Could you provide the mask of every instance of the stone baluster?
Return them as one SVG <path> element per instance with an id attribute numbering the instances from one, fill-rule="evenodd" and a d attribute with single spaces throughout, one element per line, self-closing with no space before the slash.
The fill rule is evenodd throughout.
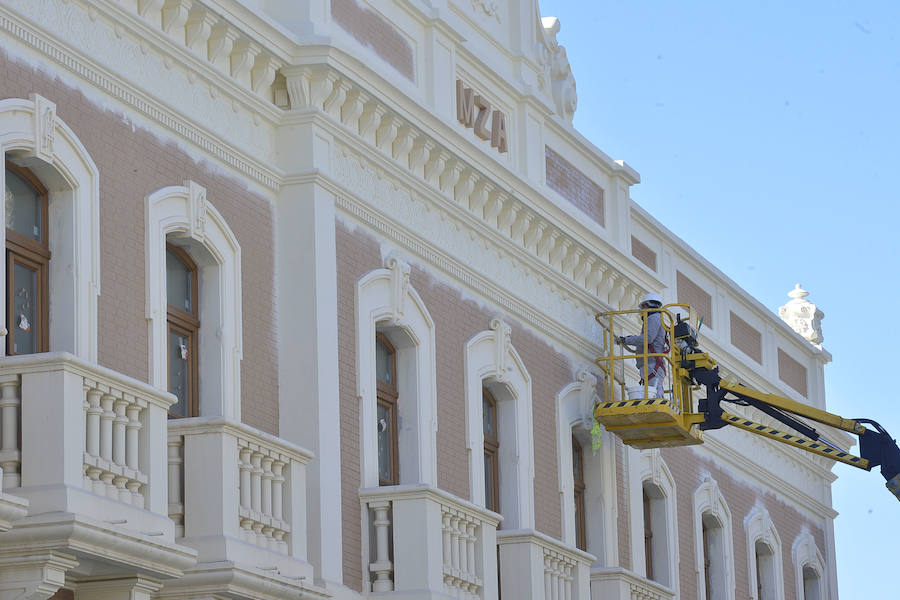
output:
<path id="1" fill-rule="evenodd" d="M 87 411 L 86 426 L 86 451 L 91 456 L 100 456 L 100 427 L 101 417 L 103 410 L 100 406 L 100 401 L 102 394 L 100 390 L 93 388 L 89 388 L 86 393 L 87 402 L 89 406 Z"/>
<path id="2" fill-rule="evenodd" d="M 20 463 L 17 458 L 19 447 L 19 415 L 21 403 L 19 391 L 21 387 L 17 378 L 16 380 L 0 383 L 0 417 L 2 424 L 0 431 L 2 438 L 0 442 L 0 452 L 9 459 L 0 462 L 0 469 L 2 469 L 2 490 L 20 486 L 21 479 L 20 474 Z"/>
<path id="3" fill-rule="evenodd" d="M 139 435 L 142 428 L 142 424 L 140 420 L 142 409 L 138 404 L 132 403 L 127 408 L 126 413 L 127 417 L 126 432 L 126 466 L 134 470 L 139 470 L 140 460 Z"/>
<path id="4" fill-rule="evenodd" d="M 208 59 L 208 44 L 213 26 L 217 23 L 218 19 L 214 14 L 209 11 L 203 9 L 190 12 L 185 24 L 185 42 L 187 47 L 204 59 Z"/>
<path id="5" fill-rule="evenodd" d="M 167 449 L 168 471 L 168 514 L 175 524 L 177 537 L 184 537 L 184 497 L 182 488 L 184 468 L 183 447 L 183 438 L 169 438 Z"/>
<path id="6" fill-rule="evenodd" d="M 128 419 L 126 415 L 126 411 L 129 401 L 123 397 L 115 397 L 113 409 L 115 416 L 113 422 L 113 461 L 118 465 L 125 466 L 126 462 L 126 427 L 128 423 Z"/>
<path id="7" fill-rule="evenodd" d="M 573 574 L 574 569 L 574 565 L 570 564 L 566 564 L 565 567 L 564 577 L 565 585 L 565 596 L 560 600 L 572 600 L 573 582 L 574 577 Z"/>
<path id="8" fill-rule="evenodd" d="M 261 465 L 262 455 L 258 452 L 253 452 L 250 459 L 252 468 L 251 471 L 251 509 L 256 512 L 260 512 L 261 506 L 261 482 L 262 470 Z"/>
<path id="9" fill-rule="evenodd" d="M 476 533 L 477 527 L 473 521 L 466 521 L 467 535 L 467 564 L 466 568 L 470 581 L 474 581 L 476 574 L 476 568 L 475 557 L 476 550 L 475 546 L 477 539 Z"/>
<path id="10" fill-rule="evenodd" d="M 545 600 L 551 600 L 553 595 L 552 591 L 553 587 L 552 582 L 552 568 L 551 557 L 545 553 L 544 558 L 544 594 Z"/>
<path id="11" fill-rule="evenodd" d="M 101 407 L 103 411 L 101 415 L 100 432 L 100 457 L 107 461 L 112 461 L 113 423 L 115 416 L 113 409 L 113 405 L 115 397 L 105 392 L 101 397 Z"/>
<path id="12" fill-rule="evenodd" d="M 557 585 L 554 596 L 554 600 L 563 600 L 565 597 L 565 580 L 563 576 L 565 567 L 563 562 L 557 558 L 554 562 L 554 575 Z"/>
<path id="13" fill-rule="evenodd" d="M 284 461 L 275 460 L 272 465 L 273 478 L 272 481 L 272 517 L 283 522 L 283 498 L 285 478 L 283 474 L 283 470 L 286 465 Z"/>
<path id="14" fill-rule="evenodd" d="M 377 575 L 373 585 L 373 592 L 388 592 L 393 591 L 392 570 L 392 565 L 389 554 L 389 530 L 391 523 L 389 516 L 391 505 L 390 501 L 377 501 L 369 504 L 375 515 L 373 523 L 376 537 L 376 561 L 370 564 L 370 570 Z"/>
<path id="15" fill-rule="evenodd" d="M 443 559 L 444 571 L 449 572 L 452 566 L 451 551 L 451 534 L 450 525 L 451 517 L 449 513 L 443 511 L 442 516 L 442 537 Z"/>
<path id="16" fill-rule="evenodd" d="M 242 447 L 239 452 L 240 507 L 247 509 L 251 509 L 251 476 L 252 466 L 250 462 L 250 448 Z"/>
<path id="17" fill-rule="evenodd" d="M 271 469 L 274 460 L 268 456 L 263 456 L 261 462 L 262 473 L 261 490 L 261 512 L 266 516 L 272 516 L 272 484 L 274 475 Z"/>
<path id="18" fill-rule="evenodd" d="M 460 563 L 459 556 L 459 518 L 455 515 L 451 517 L 451 572 L 454 577 L 459 577 L 459 567 Z"/>
<path id="19" fill-rule="evenodd" d="M 176 39 L 180 43 L 186 41 L 185 25 L 192 5 L 192 0 L 166 0 L 162 8 L 162 30 Z"/>

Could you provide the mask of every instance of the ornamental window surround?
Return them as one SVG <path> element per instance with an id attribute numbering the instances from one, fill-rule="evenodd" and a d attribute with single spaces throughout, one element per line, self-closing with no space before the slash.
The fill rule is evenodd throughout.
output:
<path id="1" fill-rule="evenodd" d="M 486 479 L 487 467 L 485 460 L 490 438 L 485 436 L 485 389 L 489 392 L 492 402 L 490 407 L 495 409 L 497 484 L 499 511 L 503 516 L 502 529 L 534 529 L 533 473 L 534 469 L 531 394 L 531 379 L 520 357 L 510 341 L 511 328 L 499 318 L 491 320 L 490 329 L 474 335 L 466 345 L 465 354 L 467 445 L 469 452 L 470 487 L 473 503 L 488 507 Z"/>
<path id="2" fill-rule="evenodd" d="M 703 600 L 735 600 L 735 579 L 732 540 L 732 524 L 731 513 L 719 489 L 716 481 L 708 475 L 694 493 L 694 518 L 695 560 L 697 565 L 698 587 L 698 599 Z"/>
<path id="3" fill-rule="evenodd" d="M 744 527 L 746 532 L 750 599 L 755 600 L 784 600 L 784 580 L 782 562 L 782 546 L 780 537 L 767 511 L 760 503 L 753 507 L 744 520 Z"/>
<path id="4" fill-rule="evenodd" d="M 434 324 L 423 302 L 409 281 L 410 267 L 403 259 L 392 255 L 384 261 L 385 267 L 369 272 L 358 280 L 356 290 L 357 387 L 361 413 L 360 458 L 363 488 L 385 485 L 423 483 L 436 486 L 436 374 Z M 390 363 L 392 384 L 386 387 L 387 371 L 379 373 Z"/>
<path id="5" fill-rule="evenodd" d="M 0 278 L 7 282 L 7 293 L 0 295 L 0 313 L 6 317 L 5 327 L 0 326 L 0 334 L 9 338 L 0 348 L 2 354 L 22 354 L 47 351 L 66 351 L 90 362 L 97 362 L 97 304 L 100 291 L 99 234 L 99 171 L 87 151 L 69 127 L 56 116 L 56 104 L 37 94 L 29 94 L 28 99 L 10 98 L 0 100 L 0 152 L 4 156 L 5 166 L 0 177 L 0 189 L 4 190 L 7 227 L 2 228 L 3 245 L 7 250 L 7 260 L 0 262 Z"/>
<path id="6" fill-rule="evenodd" d="M 172 186 L 159 189 L 146 197 L 146 229 L 147 315 L 150 333 L 150 377 L 152 386 L 173 391 L 180 401 L 173 407 L 173 416 L 222 416 L 239 421 L 241 392 L 240 365 L 242 356 L 241 251 L 235 236 L 222 216 L 207 199 L 205 188 L 192 181 L 185 181 L 183 186 Z"/>

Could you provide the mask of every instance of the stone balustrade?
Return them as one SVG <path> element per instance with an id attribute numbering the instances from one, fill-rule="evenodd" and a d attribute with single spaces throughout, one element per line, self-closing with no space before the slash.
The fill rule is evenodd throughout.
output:
<path id="1" fill-rule="evenodd" d="M 424 485 L 401 485 L 360 490 L 360 496 L 365 523 L 363 548 L 370 575 L 369 582 L 371 592 L 417 592 L 426 597 L 448 597 L 469 600 L 496 598 L 498 593 L 496 573 L 496 530 L 500 516 L 443 491 Z"/>
<path id="2" fill-rule="evenodd" d="M 649 580 L 621 567 L 594 569 L 590 572 L 591 600 L 674 600 L 676 595 L 673 590 L 654 581 Z"/>
<path id="3" fill-rule="evenodd" d="M 306 561 L 306 509 L 305 468 L 313 454 L 304 449 L 243 424 L 219 416 L 169 420 L 168 451 L 169 515 L 175 524 L 180 543 L 197 549 L 201 563 L 253 559 L 253 566 L 269 565 L 283 576 L 312 578 L 312 568 Z"/>
<path id="4" fill-rule="evenodd" d="M 27 499 L 35 512 L 60 511 L 88 515 L 106 522 L 115 522 L 140 531 L 149 531 L 171 538 L 175 535 L 165 509 L 165 426 L 168 407 L 175 401 L 174 396 L 116 372 L 84 361 L 66 353 L 57 352 L 4 358 L 0 366 L 0 463 L 4 490 Z"/>
<path id="5" fill-rule="evenodd" d="M 497 541 L 500 551 L 500 583 L 503 597 L 528 598 L 535 600 L 581 600 L 590 597 L 590 565 L 596 560 L 593 556 L 533 530 L 512 530 L 497 532 Z"/>

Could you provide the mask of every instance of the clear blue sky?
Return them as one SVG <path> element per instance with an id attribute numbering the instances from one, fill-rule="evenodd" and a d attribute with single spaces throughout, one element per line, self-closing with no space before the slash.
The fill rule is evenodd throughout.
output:
<path id="1" fill-rule="evenodd" d="M 629 162 L 641 175 L 643 182 L 632 189 L 632 198 L 773 311 L 787 300 L 786 293 L 799 281 L 824 313 L 825 346 L 835 358 L 825 369 L 828 409 L 847 417 L 870 417 L 881 422 L 895 437 L 900 435 L 900 398 L 895 381 L 900 368 L 896 348 L 900 318 L 897 251 L 900 186 L 895 179 L 900 163 L 900 2 L 756 1 L 540 0 L 541 16 L 556 16 L 561 20 L 560 43 L 565 46 L 578 87 L 577 129 L 611 157 Z M 882 597 L 894 583 L 898 563 L 896 541 L 900 528 L 900 505 L 885 488 L 882 476 L 838 465 L 833 470 L 841 477 L 834 486 L 839 589 L 843 600 Z M 787 552 L 793 540 L 782 540 Z"/>

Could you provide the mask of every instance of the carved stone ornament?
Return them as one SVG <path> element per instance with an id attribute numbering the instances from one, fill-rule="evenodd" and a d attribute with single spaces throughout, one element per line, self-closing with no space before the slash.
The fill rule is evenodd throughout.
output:
<path id="1" fill-rule="evenodd" d="M 31 92 L 28 97 L 34 102 L 34 111 L 33 116 L 34 120 L 35 142 L 34 155 L 45 162 L 52 163 L 53 158 L 56 123 L 56 105 L 46 98 Z"/>
<path id="2" fill-rule="evenodd" d="M 203 242 L 205 238 L 205 232 L 207 205 L 206 200 L 206 189 L 202 186 L 191 180 L 185 180 L 184 185 L 188 190 L 188 211 L 190 222 L 190 236 L 199 242 Z"/>
<path id="3" fill-rule="evenodd" d="M 791 300 L 779 308 L 779 316 L 798 333 L 819 348 L 824 340 L 821 322 L 825 315 L 816 305 L 806 299 L 809 294 L 798 282 L 792 291 L 788 293 Z"/>
<path id="4" fill-rule="evenodd" d="M 495 333 L 494 341 L 495 343 L 495 363 L 497 371 L 496 378 L 497 382 L 502 382 L 506 380 L 507 376 L 507 357 L 509 353 L 511 345 L 511 341 L 510 336 L 512 328 L 499 317 L 491 320 L 490 327 Z"/>
<path id="5" fill-rule="evenodd" d="M 391 272 L 390 291 L 391 295 L 390 299 L 392 311 L 392 315 L 391 319 L 394 325 L 399 325 L 403 321 L 405 310 L 405 304 L 409 289 L 410 272 L 411 270 L 409 264 L 401 258 L 395 255 L 391 255 L 385 259 L 384 266 Z"/>
<path id="6" fill-rule="evenodd" d="M 579 392 L 579 408 L 583 426 L 589 429 L 593 427 L 593 407 L 599 398 L 596 392 L 597 382 L 597 377 L 586 369 L 577 372 L 576 379 L 581 385 Z"/>
<path id="7" fill-rule="evenodd" d="M 565 48 L 558 43 L 557 35 L 561 27 L 559 20 L 554 17 L 547 17 L 540 20 L 545 35 L 544 48 L 539 47 L 538 57 L 544 67 L 545 77 L 549 77 L 552 98 L 557 113 L 567 121 L 571 123 L 577 106 L 577 98 L 576 85 L 566 53 Z"/>
<path id="8" fill-rule="evenodd" d="M 499 6 L 500 3 L 496 0 L 471 0 L 473 9 L 477 11 L 479 10 L 486 16 L 496 18 L 497 23 L 501 23 L 501 20 Z"/>

